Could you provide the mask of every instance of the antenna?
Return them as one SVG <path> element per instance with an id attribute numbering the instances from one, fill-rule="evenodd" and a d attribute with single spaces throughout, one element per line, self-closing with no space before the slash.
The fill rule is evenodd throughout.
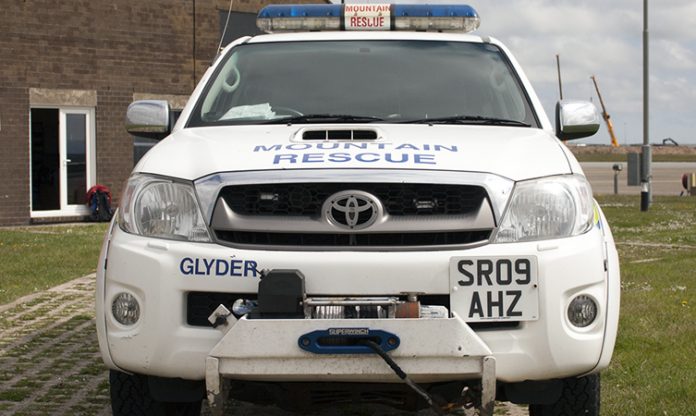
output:
<path id="1" fill-rule="evenodd" d="M 223 41 L 225 37 L 228 26 L 231 13 L 234 0 L 230 0 L 227 16 L 223 30 L 217 50 L 218 55 L 221 50 Z"/>
<path id="2" fill-rule="evenodd" d="M 561 80 L 560 59 L 559 54 L 556 54 L 557 68 L 558 78 L 559 90 L 560 100 L 563 100 L 562 81 Z"/>

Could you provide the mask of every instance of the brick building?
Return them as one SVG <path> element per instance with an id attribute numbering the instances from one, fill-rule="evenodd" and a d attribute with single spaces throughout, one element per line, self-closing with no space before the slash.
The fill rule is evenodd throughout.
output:
<path id="1" fill-rule="evenodd" d="M 2 157 L 0 165 L 0 226 L 81 219 L 88 212 L 84 201 L 86 189 L 97 183 L 110 187 L 116 200 L 134 164 L 134 139 L 126 133 L 123 126 L 126 108 L 134 99 L 153 98 L 168 98 L 173 108 L 180 108 L 215 55 L 230 6 L 228 0 L 74 0 L 66 2 L 34 0 L 4 2 L 0 22 L 0 146 Z M 245 34 L 255 33 L 255 14 L 266 3 L 310 3 L 318 1 L 268 1 L 234 0 L 225 42 Z"/>

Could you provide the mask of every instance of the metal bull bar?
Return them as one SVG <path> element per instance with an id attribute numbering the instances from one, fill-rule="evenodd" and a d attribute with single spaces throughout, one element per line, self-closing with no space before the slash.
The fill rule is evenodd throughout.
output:
<path id="1" fill-rule="evenodd" d="M 489 349 L 471 329 L 460 318 L 436 319 L 294 320 L 236 319 L 230 314 L 225 325 L 219 328 L 227 332 L 206 358 L 206 384 L 208 401 L 214 416 L 223 415 L 225 402 L 229 394 L 229 385 L 224 378 L 254 381 L 349 381 L 394 383 L 394 373 L 421 396 L 439 414 L 446 414 L 455 408 L 478 406 L 480 415 L 489 416 L 493 414 L 496 387 L 495 360 Z M 400 334 L 400 346 L 388 354 L 368 338 L 356 342 L 373 350 L 372 354 L 361 354 L 358 360 L 353 353 L 335 354 L 328 352 L 314 353 L 303 350 L 297 343 L 305 334 L 316 332 L 319 325 L 346 328 L 380 328 L 379 332 Z M 461 398 L 454 403 L 440 403 L 419 387 L 416 383 L 481 379 L 480 390 L 463 389 Z"/>

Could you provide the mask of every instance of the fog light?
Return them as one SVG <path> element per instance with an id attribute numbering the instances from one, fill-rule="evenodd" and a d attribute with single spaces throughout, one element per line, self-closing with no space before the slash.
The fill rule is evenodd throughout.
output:
<path id="1" fill-rule="evenodd" d="M 139 305 L 136 299 L 132 294 L 123 292 L 118 294 L 114 299 L 112 306 L 112 314 L 118 323 L 129 326 L 134 324 L 138 321 L 140 313 Z"/>
<path id="2" fill-rule="evenodd" d="M 597 305 L 591 297 L 585 295 L 581 295 L 574 298 L 571 302 L 568 308 L 568 319 L 575 327 L 585 327 L 591 324 L 595 319 L 597 315 Z"/>

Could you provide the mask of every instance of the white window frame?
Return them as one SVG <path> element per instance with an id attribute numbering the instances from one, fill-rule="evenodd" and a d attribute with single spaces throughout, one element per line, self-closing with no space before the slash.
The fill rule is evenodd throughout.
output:
<path id="1" fill-rule="evenodd" d="M 32 109 L 57 109 L 59 113 L 59 182 L 60 209 L 35 211 L 31 206 L 31 218 L 37 218 L 79 216 L 89 215 L 90 210 L 86 203 L 68 205 L 67 200 L 67 167 L 66 154 L 67 148 L 66 125 L 66 114 L 84 114 L 86 122 L 86 179 L 87 187 L 84 192 L 96 184 L 96 142 L 95 109 L 91 107 L 53 106 L 41 106 L 33 105 L 30 109 L 30 114 Z M 30 187 L 33 186 L 31 152 L 30 150 L 30 160 L 29 179 Z M 31 196 L 33 192 L 30 188 L 30 205 L 33 202 Z M 29 138 L 31 146 L 31 129 Z"/>

